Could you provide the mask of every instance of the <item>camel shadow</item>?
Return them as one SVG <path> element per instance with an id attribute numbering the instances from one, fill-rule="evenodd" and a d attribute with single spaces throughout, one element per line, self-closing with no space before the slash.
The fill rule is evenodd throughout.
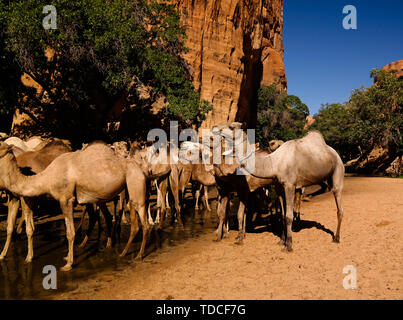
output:
<path id="1" fill-rule="evenodd" d="M 277 213 L 275 214 L 271 214 L 266 217 L 262 218 L 261 216 L 257 217 L 255 221 L 248 221 L 246 225 L 246 232 L 251 233 L 256 233 L 271 232 L 276 236 L 280 238 L 282 234 L 283 230 L 283 220 L 281 214 Z M 334 240 L 334 232 L 327 228 L 321 224 L 315 221 L 305 220 L 298 220 L 294 219 L 292 226 L 292 232 L 298 232 L 307 229 L 315 228 L 324 232 L 331 235 Z"/>

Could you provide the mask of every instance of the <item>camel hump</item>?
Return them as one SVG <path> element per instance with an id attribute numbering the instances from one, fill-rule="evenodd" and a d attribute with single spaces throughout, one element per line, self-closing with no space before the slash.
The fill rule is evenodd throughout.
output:
<path id="1" fill-rule="evenodd" d="M 115 155 L 115 153 L 113 149 L 103 141 L 94 141 L 89 144 L 84 148 L 78 151 L 84 152 L 85 154 L 94 153 L 94 154 L 98 153 L 106 155 L 107 154 Z"/>
<path id="2" fill-rule="evenodd" d="M 59 140 L 53 140 L 49 142 L 40 150 L 57 147 L 66 148 L 66 150 L 71 151 L 72 151 L 71 147 L 70 146 L 65 144 L 63 141 Z"/>
<path id="3" fill-rule="evenodd" d="M 317 141 L 326 144 L 325 140 L 324 140 L 323 136 L 320 131 L 316 130 L 310 130 L 301 140 Z"/>

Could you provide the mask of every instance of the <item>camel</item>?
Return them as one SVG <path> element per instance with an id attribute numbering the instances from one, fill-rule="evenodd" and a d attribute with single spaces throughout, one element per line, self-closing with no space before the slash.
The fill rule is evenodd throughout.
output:
<path id="1" fill-rule="evenodd" d="M 60 271 L 67 271 L 72 269 L 74 258 L 74 241 L 75 233 L 73 217 L 73 207 L 75 200 L 80 204 L 102 204 L 116 196 L 127 186 L 130 200 L 131 229 L 129 239 L 121 256 L 126 254 L 131 243 L 138 231 L 138 227 L 135 210 L 137 210 L 143 229 L 143 239 L 137 259 L 142 259 L 149 230 L 146 215 L 146 179 L 143 173 L 133 160 L 118 158 L 106 144 L 97 142 L 90 145 L 85 149 L 60 155 L 43 171 L 33 176 L 24 176 L 19 169 L 15 158 L 11 151 L 11 147 L 2 143 L 0 145 L 0 186 L 14 193 L 22 196 L 22 205 L 27 207 L 25 216 L 28 241 L 28 250 L 26 262 L 31 262 L 33 257 L 32 237 L 34 229 L 32 214 L 32 202 L 30 198 L 47 194 L 58 200 L 65 219 L 68 244 L 68 254 L 66 258 L 67 263 Z"/>
<path id="2" fill-rule="evenodd" d="M 16 157 L 16 161 L 20 169 L 21 170 L 30 175 L 38 173 L 44 170 L 55 158 L 64 153 L 72 151 L 69 147 L 60 142 L 51 142 L 41 151 L 32 151 L 26 152 Z M 7 228 L 7 239 L 3 250 L 0 255 L 0 260 L 6 256 L 11 240 L 12 234 L 14 227 L 17 213 L 20 206 L 20 198 L 13 194 L 9 193 Z M 22 224 L 25 218 L 24 210 L 23 213 L 17 228 L 17 233 L 21 233 L 22 229 Z"/>
<path id="3" fill-rule="evenodd" d="M 26 146 L 31 150 L 39 150 L 38 146 L 44 145 L 43 144 L 43 143 L 47 143 L 51 141 L 47 139 L 42 139 L 41 137 L 35 136 L 30 138 L 25 141 Z"/>
<path id="4" fill-rule="evenodd" d="M 271 154 L 267 152 L 256 153 L 255 158 L 255 167 L 253 171 L 248 171 L 253 177 L 264 179 L 275 179 L 283 186 L 285 195 L 286 210 L 284 220 L 285 225 L 282 239 L 286 249 L 292 252 L 292 233 L 291 229 L 293 218 L 294 198 L 296 188 L 301 188 L 316 184 L 323 185 L 323 182 L 327 182 L 333 192 L 336 204 L 338 221 L 336 234 L 333 238 L 334 242 L 340 242 L 340 229 L 343 215 L 342 194 L 344 179 L 344 165 L 339 155 L 334 149 L 327 145 L 320 132 L 316 131 L 310 131 L 303 138 L 287 141 Z M 241 161 L 241 167 L 245 167 L 245 163 Z"/>
<path id="5" fill-rule="evenodd" d="M 238 233 L 235 244 L 240 244 L 245 236 L 246 217 L 245 212 L 245 207 L 247 206 L 250 194 L 263 187 L 274 184 L 274 185 L 279 196 L 282 196 L 283 192 L 281 186 L 278 185 L 274 179 L 270 178 L 266 179 L 259 178 L 248 174 L 244 175 L 240 175 L 236 174 L 236 170 L 240 168 L 240 164 L 235 161 L 231 164 L 225 163 L 223 156 L 227 152 L 221 153 L 217 147 L 217 143 L 221 144 L 228 140 L 214 139 L 215 148 L 213 150 L 213 168 L 220 200 L 218 206 L 217 213 L 219 217 L 219 225 L 216 231 L 217 236 L 215 241 L 220 241 L 223 236 L 223 228 L 226 224 L 228 232 L 227 206 L 232 193 L 237 191 L 240 201 L 237 215 L 238 219 Z M 231 137 L 234 129 L 240 129 L 241 123 L 234 123 L 230 125 L 224 124 L 215 126 L 212 131 L 213 135 L 217 135 L 227 139 Z M 282 143 L 272 143 L 273 148 Z M 256 155 L 265 151 L 257 150 Z"/>
<path id="6" fill-rule="evenodd" d="M 199 210 L 198 204 L 201 191 L 204 187 L 204 197 L 207 210 L 211 211 L 208 201 L 208 186 L 215 186 L 216 182 L 213 172 L 207 170 L 205 165 L 201 163 L 193 164 L 192 162 L 187 164 L 182 164 L 182 172 L 179 183 L 179 188 L 184 195 L 184 189 L 188 182 L 192 180 L 200 185 L 196 190 L 195 195 L 195 210 Z"/>
<path id="7" fill-rule="evenodd" d="M 146 174 L 148 181 L 155 181 L 157 189 L 157 205 L 159 213 L 157 215 L 157 219 L 159 219 L 158 229 L 162 229 L 162 226 L 166 212 L 167 206 L 167 202 L 163 200 L 167 198 L 169 190 L 174 199 L 174 203 L 176 214 L 180 229 L 184 231 L 184 228 L 181 216 L 180 195 L 179 181 L 182 171 L 182 167 L 179 163 L 175 164 L 174 157 L 170 152 L 169 147 L 164 147 L 162 148 L 166 154 L 166 159 L 159 156 L 159 151 L 154 145 L 147 148 L 139 149 L 136 147 L 132 147 L 129 157 L 136 161 L 137 164 L 145 170 L 149 170 L 149 174 Z M 154 222 L 149 213 L 149 220 L 152 224 Z"/>
<path id="8" fill-rule="evenodd" d="M 17 147 L 25 152 L 30 151 L 32 151 L 26 144 L 24 141 L 17 137 L 10 137 L 5 140 L 4 139 L 4 143 Z"/>
<path id="9" fill-rule="evenodd" d="M 77 227 L 76 232 L 77 232 L 82 228 L 87 212 L 89 213 L 90 217 L 89 227 L 85 235 L 83 240 L 79 246 L 80 248 L 84 248 L 92 232 L 96 222 L 100 223 L 99 214 L 99 210 L 98 206 L 92 206 L 91 208 L 87 205 L 84 211 L 79 224 Z M 112 222 L 115 223 L 114 227 L 116 230 L 116 222 L 121 219 L 124 224 L 128 224 L 125 214 L 125 210 L 127 206 L 126 190 L 123 190 L 119 195 L 112 200 L 114 204 L 114 210 Z M 129 154 L 128 146 L 127 142 L 123 141 L 119 141 L 112 144 L 113 145 L 109 145 L 114 152 L 117 157 L 125 159 Z M 104 206 L 101 210 L 105 218 L 110 219 L 105 217 L 105 215 L 109 215 L 109 211 Z M 111 246 L 111 239 L 108 237 L 107 248 Z M 82 146 L 82 151 L 89 145 L 83 143 Z M 94 214 L 94 219 L 92 219 L 91 214 Z M 118 214 L 121 214 L 118 219 Z"/>

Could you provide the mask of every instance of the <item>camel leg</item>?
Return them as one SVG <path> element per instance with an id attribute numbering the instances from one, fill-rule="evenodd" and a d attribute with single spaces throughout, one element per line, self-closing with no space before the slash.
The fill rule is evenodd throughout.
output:
<path id="1" fill-rule="evenodd" d="M 112 217 L 106 205 L 106 203 L 102 203 L 101 205 L 100 203 L 100 208 L 103 215 L 104 216 L 107 227 L 107 241 L 106 248 L 111 248 L 112 244 Z"/>
<path id="2" fill-rule="evenodd" d="M 25 262 L 28 263 L 32 262 L 33 256 L 33 239 L 32 239 L 35 228 L 34 229 L 33 212 L 33 203 L 32 199 L 21 197 L 21 205 L 22 211 L 24 214 L 26 225 L 26 232 L 28 240 L 28 250 Z"/>
<path id="3" fill-rule="evenodd" d="M 16 197 L 12 196 L 9 197 L 11 197 L 8 204 L 8 208 L 7 227 L 7 238 L 6 243 L 3 250 L 0 255 L 0 260 L 4 259 L 6 255 L 10 245 L 13 231 L 14 229 L 16 218 L 20 204 L 20 199 Z"/>
<path id="4" fill-rule="evenodd" d="M 158 229 L 162 229 L 162 226 L 166 212 L 166 204 L 169 202 L 165 201 L 167 195 L 168 195 L 167 191 L 168 183 L 168 179 L 164 179 L 163 181 L 160 181 L 158 189 L 160 193 L 160 198 L 161 202 L 159 204 L 160 216 L 159 220 L 159 224 Z"/>
<path id="5" fill-rule="evenodd" d="M 336 203 L 337 209 L 337 215 L 338 221 L 336 234 L 333 241 L 337 243 L 341 242 L 340 241 L 340 232 L 341 224 L 343 216 L 344 208 L 343 210 L 342 199 L 341 190 L 337 190 L 333 191 Z"/>
<path id="6" fill-rule="evenodd" d="M 65 266 L 60 269 L 62 271 L 68 271 L 72 269 L 72 267 L 74 259 L 74 244 L 75 232 L 73 214 L 73 205 L 74 199 L 70 199 L 68 200 L 64 200 L 60 201 L 60 205 L 65 219 L 66 227 L 66 234 L 68 241 L 68 254 L 66 258 L 67 262 Z"/>
<path id="7" fill-rule="evenodd" d="M 155 224 L 159 224 L 160 220 L 161 210 L 161 204 L 163 200 L 162 199 L 157 180 L 155 180 L 155 184 L 157 192 L 157 211 L 156 216 L 154 222 Z"/>
<path id="8" fill-rule="evenodd" d="M 170 176 L 169 178 L 170 180 L 170 187 L 174 198 L 174 202 L 177 218 L 179 224 L 179 228 L 184 231 L 184 227 L 183 222 L 181 216 L 181 209 L 179 195 L 179 183 L 177 178 L 175 177 Z"/>
<path id="9" fill-rule="evenodd" d="M 223 234 L 223 227 L 224 223 L 226 220 L 226 211 L 228 200 L 228 196 L 226 195 L 222 197 L 220 202 L 219 202 L 217 211 L 219 219 L 219 225 L 216 231 L 217 237 L 215 240 L 216 241 L 221 241 Z"/>
<path id="10" fill-rule="evenodd" d="M 286 225 L 285 219 L 286 215 L 285 208 L 285 199 L 283 196 L 279 196 L 277 200 L 275 201 L 278 201 L 279 208 L 280 210 L 280 214 L 282 218 L 282 222 L 281 235 L 280 242 L 279 240 L 278 244 L 285 245 L 285 241 L 286 239 L 285 235 Z M 276 212 L 278 211 L 276 207 Z"/>
<path id="11" fill-rule="evenodd" d="M 201 190 L 203 186 L 200 184 L 199 188 L 195 191 L 195 196 L 194 194 L 195 200 L 195 210 L 199 210 L 199 200 L 201 192 Z"/>
<path id="12" fill-rule="evenodd" d="M 241 200 L 239 204 L 238 213 L 237 212 L 238 222 L 238 235 L 237 235 L 235 243 L 237 244 L 241 244 L 245 236 L 244 221 L 244 217 L 246 217 L 245 212 L 245 205 L 244 200 Z"/>
<path id="13" fill-rule="evenodd" d="M 122 215 L 121 222 L 126 225 L 130 223 L 129 222 L 126 216 L 127 199 L 126 190 L 124 190 L 120 193 L 119 198 L 119 210 L 122 210 Z"/>
<path id="14" fill-rule="evenodd" d="M 211 207 L 209 205 L 208 190 L 208 186 L 204 186 L 204 197 L 206 205 L 208 211 L 211 211 Z"/>
<path id="15" fill-rule="evenodd" d="M 300 188 L 296 189 L 295 198 L 295 219 L 297 222 L 300 221 L 300 210 L 302 198 L 302 189 L 298 189 Z"/>
<path id="16" fill-rule="evenodd" d="M 294 204 L 295 190 L 295 186 L 291 185 L 286 185 L 285 187 L 286 209 L 285 219 L 286 231 L 286 239 L 285 244 L 286 248 L 289 252 L 292 251 L 292 230 L 293 214 Z"/>
<path id="17" fill-rule="evenodd" d="M 147 207 L 147 213 L 148 221 L 149 225 L 154 225 L 154 221 L 151 214 L 151 206 L 150 203 Z"/>
<path id="18" fill-rule="evenodd" d="M 79 224 L 76 229 L 76 233 L 79 233 L 81 231 L 85 218 L 87 212 L 87 208 L 86 206 L 84 210 L 81 218 Z"/>
<path id="19" fill-rule="evenodd" d="M 114 224 L 117 221 L 118 207 L 120 205 L 119 201 L 120 203 L 120 198 L 116 198 L 113 200 L 114 208 L 114 209 L 112 221 Z"/>
<path id="20" fill-rule="evenodd" d="M 130 204 L 130 219 L 131 217 L 130 233 L 128 241 L 123 251 L 120 255 L 120 257 L 122 257 L 126 255 L 130 246 L 130 245 L 137 234 L 137 233 L 139 229 L 137 218 L 135 210 L 134 205 L 131 201 Z"/>
<path id="21" fill-rule="evenodd" d="M 25 220 L 24 212 L 22 210 L 21 218 L 19 220 L 16 231 L 18 233 L 16 234 L 21 234 L 23 230 L 23 223 Z"/>
<path id="22" fill-rule="evenodd" d="M 140 219 L 140 220 L 142 227 L 142 232 L 143 236 L 140 250 L 138 254 L 135 259 L 135 260 L 139 260 L 141 261 L 143 259 L 144 253 L 145 248 L 148 237 L 149 231 L 149 226 L 148 224 L 146 212 L 145 205 L 141 205 L 143 206 L 139 206 L 138 212 Z"/>
<path id="23" fill-rule="evenodd" d="M 99 221 L 99 212 L 98 210 L 94 210 L 94 205 L 92 204 L 86 204 L 86 208 L 85 211 L 87 211 L 89 216 L 89 226 L 87 231 L 86 232 L 83 240 L 78 247 L 80 248 L 84 248 L 94 228 L 96 221 Z"/>

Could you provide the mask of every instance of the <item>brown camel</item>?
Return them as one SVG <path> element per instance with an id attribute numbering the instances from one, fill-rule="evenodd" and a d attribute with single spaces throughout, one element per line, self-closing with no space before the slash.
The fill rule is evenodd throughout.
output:
<path id="1" fill-rule="evenodd" d="M 254 177 L 268 179 L 276 179 L 284 187 L 285 195 L 286 211 L 284 219 L 285 226 L 282 238 L 288 251 L 292 251 L 292 233 L 291 228 L 293 219 L 294 197 L 296 188 L 301 188 L 317 184 L 322 185 L 325 181 L 331 187 L 336 202 L 338 223 L 336 234 L 333 239 L 336 243 L 340 241 L 340 228 L 343 216 L 342 193 L 344 178 L 344 165 L 338 153 L 332 148 L 326 144 L 320 132 L 316 131 L 309 131 L 303 138 L 288 141 L 271 154 L 263 152 L 255 156 L 255 168 L 251 173 Z"/>
<path id="2" fill-rule="evenodd" d="M 40 151 L 30 151 L 19 155 L 16 160 L 19 167 L 26 175 L 30 175 L 38 173 L 42 171 L 56 158 L 63 153 L 69 152 L 72 150 L 63 143 L 54 141 L 49 143 Z M 17 213 L 20 206 L 20 198 L 9 192 L 7 235 L 6 243 L 2 252 L 0 255 L 0 259 L 2 259 L 6 256 L 11 240 L 12 234 L 14 227 Z M 21 233 L 22 229 L 22 224 L 25 218 L 24 210 L 23 213 L 17 228 L 17 233 Z M 12 148 L 13 152 L 15 147 Z"/>
<path id="3" fill-rule="evenodd" d="M 31 263 L 33 256 L 32 236 L 34 229 L 32 214 L 32 202 L 30 198 L 48 194 L 58 201 L 62 210 L 66 224 L 66 234 L 68 241 L 68 248 L 67 263 L 61 270 L 66 271 L 71 269 L 73 264 L 74 240 L 75 233 L 73 217 L 73 207 L 75 200 L 80 204 L 104 203 L 117 195 L 127 186 L 131 205 L 131 230 L 128 242 L 121 256 L 125 255 L 138 230 L 137 220 L 135 213 L 135 208 L 139 214 L 143 230 L 143 239 L 140 251 L 137 257 L 141 259 L 143 255 L 148 234 L 148 225 L 146 217 L 146 179 L 142 171 L 133 161 L 118 158 L 108 146 L 102 143 L 93 143 L 84 150 L 62 154 L 51 163 L 44 171 L 32 176 L 25 176 L 20 172 L 15 158 L 8 145 L 0 144 L 0 185 L 12 192 L 22 196 L 22 205 L 26 207 L 26 224 L 28 240 L 28 252 L 26 261 Z"/>
<path id="4" fill-rule="evenodd" d="M 181 175 L 182 167 L 174 162 L 171 158 L 169 147 L 162 148 L 166 154 L 166 159 L 159 157 L 159 150 L 154 147 L 156 146 L 149 146 L 151 147 L 140 149 L 136 147 L 132 147 L 129 157 L 136 161 L 137 164 L 145 171 L 149 172 L 146 176 L 149 182 L 155 181 L 157 189 L 157 205 L 159 213 L 157 215 L 157 220 L 159 217 L 159 222 L 158 229 L 161 229 L 164 219 L 166 213 L 167 205 L 166 199 L 169 191 L 174 199 L 176 215 L 180 229 L 184 230 L 181 214 L 179 180 Z M 152 221 L 151 215 L 149 215 L 149 221 Z M 149 184 L 148 190 L 151 189 Z"/>
<path id="5" fill-rule="evenodd" d="M 182 164 L 182 170 L 179 183 L 179 188 L 184 195 L 185 186 L 191 181 L 201 186 L 196 186 L 195 199 L 195 210 L 198 210 L 199 199 L 202 188 L 204 188 L 204 197 L 207 210 L 211 211 L 208 201 L 208 187 L 216 185 L 215 177 L 213 172 L 207 170 L 205 165 L 201 163 L 195 163 L 197 164 L 190 163 Z"/>
<path id="6" fill-rule="evenodd" d="M 87 212 L 89 215 L 90 220 L 89 223 L 89 227 L 79 247 L 84 248 L 95 226 L 96 221 L 100 226 L 100 218 L 99 213 L 100 209 L 107 222 L 110 218 L 110 214 L 108 209 L 106 205 L 101 207 L 90 204 L 92 205 L 87 205 L 83 213 L 79 225 L 77 226 L 76 233 L 82 228 Z M 120 233 L 120 223 L 121 219 L 124 224 L 128 224 L 125 213 L 127 206 L 127 190 L 123 190 L 118 196 L 111 200 L 114 205 L 114 209 L 112 222 L 114 223 L 114 234 L 116 230 Z M 125 159 L 129 155 L 129 151 L 127 142 L 123 141 L 118 141 L 109 146 L 111 147 L 117 157 Z M 110 248 L 112 244 L 112 239 L 108 237 L 106 248 Z M 87 144 L 83 144 L 82 150 L 89 146 Z M 118 225 L 118 221 L 119 223 L 119 228 Z"/>
<path id="7" fill-rule="evenodd" d="M 238 175 L 236 171 L 241 166 L 235 161 L 231 164 L 225 163 L 224 154 L 220 152 L 220 148 L 217 148 L 217 143 L 222 144 L 227 142 L 230 137 L 232 139 L 233 130 L 241 128 L 239 123 L 234 123 L 230 125 L 223 124 L 215 126 L 212 131 L 214 135 L 226 138 L 224 139 L 214 139 L 215 148 L 213 150 L 213 162 L 215 178 L 217 183 L 217 188 L 220 200 L 217 211 L 219 218 L 219 225 L 216 231 L 217 235 L 216 241 L 221 241 L 223 234 L 223 228 L 227 222 L 227 206 L 231 195 L 234 191 L 238 194 L 240 201 L 237 215 L 238 219 L 238 234 L 236 238 L 236 243 L 240 244 L 245 236 L 245 220 L 246 222 L 245 208 L 248 202 L 249 194 L 263 187 L 274 184 L 277 193 L 280 197 L 284 194 L 281 186 L 277 184 L 275 180 L 271 178 L 261 178 L 255 177 L 249 174 L 242 175 Z M 256 150 L 255 157 L 260 154 L 270 153 L 270 151 Z M 275 145 L 279 146 L 281 143 L 272 144 L 273 149 Z"/>

